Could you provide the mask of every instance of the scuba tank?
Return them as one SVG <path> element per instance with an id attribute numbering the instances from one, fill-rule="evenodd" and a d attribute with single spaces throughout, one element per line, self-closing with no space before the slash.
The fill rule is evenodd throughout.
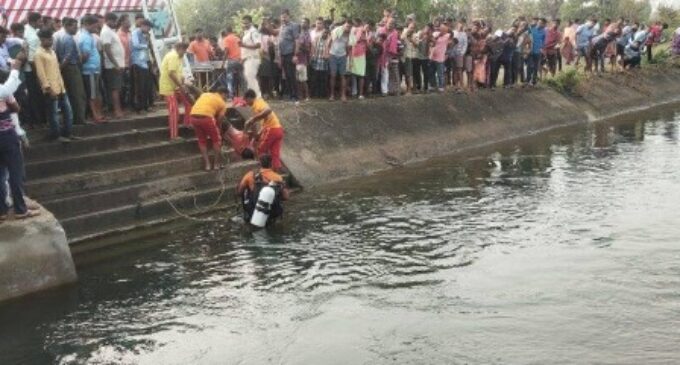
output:
<path id="1" fill-rule="evenodd" d="M 256 227 L 263 228 L 266 226 L 267 222 L 272 211 L 272 207 L 276 197 L 276 192 L 275 188 L 276 184 L 272 182 L 261 189 L 257 198 L 257 202 L 251 218 L 249 223 Z"/>

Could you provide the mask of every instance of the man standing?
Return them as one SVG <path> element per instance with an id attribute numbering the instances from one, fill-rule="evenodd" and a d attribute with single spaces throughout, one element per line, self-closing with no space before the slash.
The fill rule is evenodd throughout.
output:
<path id="1" fill-rule="evenodd" d="M 298 94 L 301 99 L 308 100 L 310 96 L 308 82 L 308 70 L 311 48 L 311 38 L 309 33 L 310 19 L 303 19 L 301 30 L 296 41 L 296 49 L 294 58 L 294 62 L 296 66 L 296 77 L 298 84 Z"/>
<path id="2" fill-rule="evenodd" d="M 80 55 L 74 37 L 77 32 L 78 24 L 76 19 L 70 18 L 66 18 L 62 21 L 64 33 L 60 36 L 56 38 L 56 44 L 55 49 L 57 57 L 60 63 L 60 67 L 62 76 L 70 103 L 72 108 L 74 124 L 85 125 L 86 109 L 86 98 L 80 64 Z"/>
<path id="3" fill-rule="evenodd" d="M 415 66 L 417 62 L 416 60 L 418 55 L 417 44 L 415 40 L 416 32 L 416 25 L 414 17 L 410 16 L 407 19 L 408 23 L 407 27 L 403 31 L 401 35 L 401 40 L 404 45 L 404 56 L 405 58 L 404 67 L 406 83 L 406 94 L 410 95 L 414 88 L 414 76 L 416 72 Z M 420 78 L 418 74 L 418 79 Z"/>
<path id="4" fill-rule="evenodd" d="M 561 41 L 562 37 L 559 30 L 560 24 L 560 19 L 555 19 L 546 34 L 546 38 L 544 47 L 548 68 L 550 73 L 554 77 L 557 70 L 558 64 L 558 58 L 561 58 L 561 55 L 559 51 L 559 45 Z"/>
<path id="5" fill-rule="evenodd" d="M 44 94 L 46 102 L 44 107 L 48 113 L 50 129 L 50 140 L 58 140 L 63 143 L 67 143 L 71 141 L 71 132 L 73 116 L 69 100 L 65 93 L 64 83 L 60 72 L 59 63 L 56 55 L 52 48 L 53 42 L 52 31 L 48 29 L 44 29 L 38 33 L 41 44 L 41 47 L 36 52 L 34 59 L 34 69 L 38 78 L 41 89 Z M 63 114 L 63 128 L 60 128 L 58 119 L 59 109 Z"/>
<path id="6" fill-rule="evenodd" d="M 87 15 L 82 21 L 82 27 L 78 39 L 78 44 L 83 62 L 82 70 L 83 80 L 87 97 L 94 122 L 101 123 L 105 120 L 101 112 L 101 98 L 99 85 L 100 81 L 101 63 L 100 54 L 93 33 L 95 33 L 98 27 L 98 20 L 95 16 Z"/>
<path id="7" fill-rule="evenodd" d="M 348 20 L 341 26 L 335 28 L 331 35 L 329 66 L 330 70 L 330 101 L 334 100 L 335 96 L 336 77 L 339 76 L 341 79 L 341 86 L 340 90 L 341 98 L 343 102 L 347 100 L 346 96 L 347 82 L 346 73 L 347 75 L 347 60 L 349 41 L 351 30 L 351 25 Z"/>
<path id="8" fill-rule="evenodd" d="M 131 51 L 130 47 L 131 33 L 131 25 L 129 17 L 127 14 L 122 14 L 118 21 L 119 25 L 117 33 L 119 39 L 123 47 L 125 53 L 122 77 L 122 87 L 120 93 L 121 104 L 124 109 L 132 106 L 132 81 L 130 65 L 131 63 Z"/>
<path id="9" fill-rule="evenodd" d="M 42 16 L 38 13 L 32 12 L 28 14 L 28 22 L 24 29 L 24 38 L 28 47 L 28 61 L 24 67 L 24 74 L 26 82 L 26 86 L 29 94 L 27 107 L 30 118 L 29 125 L 46 124 L 47 116 L 43 107 L 45 101 L 38 82 L 37 77 L 33 69 L 33 64 L 35 55 L 40 46 L 40 41 L 37 34 L 38 30 L 42 27 Z"/>
<path id="10" fill-rule="evenodd" d="M 578 67 L 581 57 L 585 57 L 586 67 L 587 71 L 592 71 L 591 65 L 592 61 L 589 56 L 589 49 L 591 40 L 595 34 L 595 30 L 594 28 L 595 22 L 592 18 L 585 23 L 579 26 L 576 31 L 576 35 L 577 57 L 575 65 Z"/>
<path id="11" fill-rule="evenodd" d="M 647 62 L 651 63 L 653 59 L 653 45 L 661 43 L 663 32 L 665 30 L 670 26 L 666 23 L 662 23 L 657 21 L 656 23 L 650 26 L 649 35 L 646 42 Z"/>
<path id="12" fill-rule="evenodd" d="M 384 49 L 388 70 L 388 90 L 391 95 L 399 95 L 401 90 L 401 83 L 399 71 L 399 34 L 396 28 L 395 20 L 392 17 L 387 23 L 386 27 L 387 29 L 387 37 L 384 44 Z"/>
<path id="13" fill-rule="evenodd" d="M 4 162 L 6 168 L 0 169 L 0 205 L 0 222 L 6 220 L 9 209 L 6 202 L 7 193 L 6 186 L 4 182 L 9 177 L 8 181 L 13 202 L 15 219 L 24 219 L 39 215 L 38 211 L 30 211 L 25 201 L 23 192 L 24 176 L 23 172 L 24 168 L 19 138 L 11 117 L 12 112 L 16 112 L 17 104 L 11 102 L 13 93 L 16 92 L 21 82 L 19 78 L 19 70 L 27 57 L 21 51 L 11 66 L 11 71 L 7 79 L 0 82 L 0 104 L 6 104 L 5 106 L 0 105 L 0 161 Z"/>
<path id="14" fill-rule="evenodd" d="M 330 36 L 330 32 L 326 29 L 324 24 L 324 29 L 312 44 L 311 63 L 312 74 L 311 91 L 312 96 L 318 98 L 324 98 L 328 96 L 328 85 Z"/>
<path id="15" fill-rule="evenodd" d="M 118 19 L 117 15 L 113 13 L 108 13 L 105 17 L 105 24 L 101 30 L 100 39 L 103 46 L 104 64 L 104 77 L 106 88 L 109 94 L 112 105 L 115 118 L 122 118 L 123 116 L 120 99 L 120 91 L 122 87 L 122 75 L 125 63 L 125 51 L 121 42 L 115 30 Z"/>
<path id="16" fill-rule="evenodd" d="M 208 39 L 204 38 L 203 29 L 199 28 L 195 30 L 195 39 L 191 42 L 187 51 L 194 55 L 195 62 L 200 63 L 205 63 L 209 62 L 213 53 L 211 44 Z"/>
<path id="17" fill-rule="evenodd" d="M 242 72 L 241 63 L 241 50 L 239 37 L 233 32 L 233 28 L 230 26 L 226 26 L 226 35 L 223 40 L 224 56 L 225 69 L 227 81 L 227 86 L 230 93 L 230 97 L 235 97 L 238 93 L 237 88 L 241 88 L 241 78 L 240 76 Z"/>
<path id="18" fill-rule="evenodd" d="M 458 41 L 454 49 L 454 72 L 453 74 L 454 84 L 457 91 L 463 91 L 463 74 L 465 62 L 465 57 L 468 47 L 468 35 L 465 29 L 466 24 L 464 20 L 459 20 L 456 25 L 456 28 L 453 32 L 453 37 Z"/>
<path id="19" fill-rule="evenodd" d="M 149 52 L 150 47 L 149 36 L 149 32 L 151 28 L 151 22 L 145 19 L 140 22 L 140 26 L 133 31 L 131 37 L 131 56 L 132 70 L 134 81 L 134 95 L 133 99 L 135 110 L 140 113 L 143 110 L 150 111 L 149 95 L 151 94 L 151 74 L 149 68 L 149 63 L 150 59 Z"/>
<path id="20" fill-rule="evenodd" d="M 187 44 L 179 42 L 175 45 L 174 50 L 167 53 L 163 58 L 160 69 L 159 88 L 159 94 L 165 97 L 167 103 L 170 139 L 176 139 L 178 136 L 178 127 L 179 113 L 178 102 L 182 101 L 184 105 L 184 125 L 188 127 L 191 123 L 190 119 L 191 111 L 191 104 L 188 99 L 184 90 L 183 75 L 183 57 L 187 50 Z"/>
<path id="21" fill-rule="evenodd" d="M 299 25 L 290 21 L 290 15 L 289 10 L 285 9 L 280 16 L 281 22 L 281 26 L 279 34 L 279 47 L 281 56 L 282 66 L 285 77 L 286 90 L 289 96 L 292 101 L 298 101 L 297 89 L 296 68 L 295 64 L 293 60 L 296 46 L 296 41 L 299 35 L 300 26 Z"/>
<path id="22" fill-rule="evenodd" d="M 547 21 L 543 18 L 538 20 L 530 26 L 529 30 L 532 42 L 531 51 L 529 55 L 527 85 L 536 85 L 538 81 L 538 76 L 542 61 L 542 55 L 546 39 L 546 33 L 545 28 Z"/>
<path id="23" fill-rule="evenodd" d="M 252 17 L 247 15 L 242 18 L 242 24 L 244 31 L 240 44 L 241 48 L 241 58 L 244 69 L 244 74 L 247 85 L 248 88 L 254 90 L 257 96 L 260 97 L 261 93 L 257 76 L 261 61 L 260 59 L 261 39 L 260 33 L 252 23 Z"/>
<path id="24" fill-rule="evenodd" d="M 262 98 L 258 98 L 253 90 L 248 90 L 245 94 L 246 103 L 251 107 L 254 114 L 245 124 L 244 130 L 250 130 L 253 124 L 262 121 L 259 137 L 258 156 L 268 154 L 272 156 L 272 166 L 275 171 L 280 171 L 282 165 L 280 157 L 284 134 L 283 128 L 277 116 Z"/>

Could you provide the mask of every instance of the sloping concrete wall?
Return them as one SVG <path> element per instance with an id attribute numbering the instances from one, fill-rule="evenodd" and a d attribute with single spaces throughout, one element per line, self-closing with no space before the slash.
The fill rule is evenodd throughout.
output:
<path id="1" fill-rule="evenodd" d="M 286 127 L 283 160 L 301 185 L 308 187 L 336 180 L 359 176 L 407 163 L 452 153 L 466 149 L 517 138 L 559 127 L 607 118 L 635 110 L 680 100 L 680 70 L 647 69 L 628 75 L 608 75 L 592 78 L 578 87 L 582 97 L 566 96 L 547 88 L 482 91 L 474 95 L 442 94 L 417 95 L 406 97 L 391 97 L 345 103 L 314 102 L 296 107 L 291 104 L 272 105 Z"/>
<path id="2" fill-rule="evenodd" d="M 0 224 L 0 301 L 28 294 L 37 291 L 75 282 L 77 278 L 74 264 L 64 231 L 54 216 L 43 208 L 40 216 L 24 221 L 8 221 Z"/>

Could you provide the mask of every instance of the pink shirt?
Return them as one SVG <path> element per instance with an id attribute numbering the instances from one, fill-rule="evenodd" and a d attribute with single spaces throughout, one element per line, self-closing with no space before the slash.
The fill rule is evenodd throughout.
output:
<path id="1" fill-rule="evenodd" d="M 397 30 L 393 30 L 388 32 L 388 34 L 384 44 L 384 50 L 388 57 L 391 58 L 397 57 L 399 53 L 399 35 Z"/>
<path id="2" fill-rule="evenodd" d="M 354 37 L 356 37 L 356 42 L 352 48 L 352 57 L 362 57 L 366 55 L 367 47 L 367 38 L 366 33 L 363 28 L 364 27 L 360 27 L 355 29 L 354 33 Z"/>
<path id="3" fill-rule="evenodd" d="M 436 39 L 434 46 L 431 51 L 430 59 L 435 62 L 441 63 L 445 62 L 446 58 L 446 53 L 449 41 L 450 35 L 449 33 L 443 35 L 439 37 L 440 32 L 435 32 L 432 36 Z"/>

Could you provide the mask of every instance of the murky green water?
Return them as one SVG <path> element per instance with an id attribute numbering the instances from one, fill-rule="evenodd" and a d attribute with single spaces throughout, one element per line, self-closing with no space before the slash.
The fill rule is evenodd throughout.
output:
<path id="1" fill-rule="evenodd" d="M 96 265 L 81 267 L 79 286 L 0 306 L 0 363 L 247 364 L 544 364 L 563 363 L 680 364 L 680 148 L 678 141 L 680 117 L 666 111 L 642 120 L 583 126 L 460 157 L 443 159 L 296 196 L 283 227 L 268 233 L 247 234 L 230 224 L 208 225 L 158 238 L 161 243 Z"/>

